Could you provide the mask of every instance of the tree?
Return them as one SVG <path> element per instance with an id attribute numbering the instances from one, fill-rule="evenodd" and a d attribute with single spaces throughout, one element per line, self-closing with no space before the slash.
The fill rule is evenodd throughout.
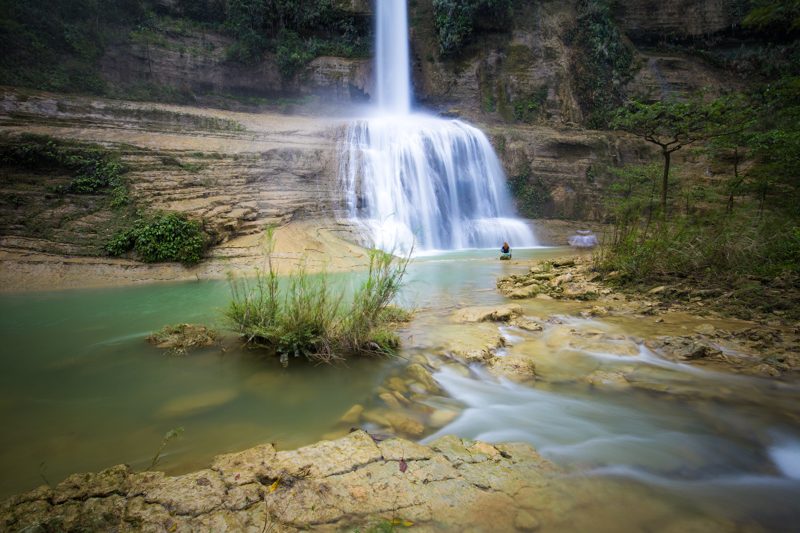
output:
<path id="1" fill-rule="evenodd" d="M 800 197 L 800 77 L 788 77 L 771 83 L 752 96 L 753 105 L 757 110 L 757 123 L 749 143 L 754 164 L 748 173 L 755 183 L 760 200 L 760 207 L 763 211 L 767 193 L 776 188 L 780 191 L 779 199 L 796 213 L 800 211 L 798 204 Z"/>
<path id="2" fill-rule="evenodd" d="M 751 0 L 751 4 L 752 8 L 743 21 L 744 26 L 760 29 L 776 28 L 787 29 L 790 31 L 796 31 L 800 30 L 800 0 Z"/>
<path id="3" fill-rule="evenodd" d="M 611 123 L 612 128 L 628 132 L 660 147 L 663 160 L 661 202 L 662 215 L 667 216 L 667 201 L 671 155 L 682 148 L 696 142 L 730 134 L 738 127 L 728 129 L 720 123 L 720 118 L 725 115 L 724 103 L 721 99 L 707 104 L 697 97 L 687 101 L 668 100 L 647 104 L 635 100 L 618 111 Z"/>
<path id="4" fill-rule="evenodd" d="M 707 152 L 714 160 L 720 163 L 727 163 L 731 165 L 732 175 L 725 184 L 725 192 L 727 196 L 726 211 L 730 214 L 733 210 L 734 198 L 745 191 L 747 176 L 741 169 L 744 162 L 752 155 L 752 143 L 758 115 L 756 108 L 748 96 L 741 93 L 735 93 L 721 97 L 721 104 L 716 108 L 720 115 L 714 118 L 714 123 L 724 125 L 729 134 L 712 138 L 708 145 Z"/>

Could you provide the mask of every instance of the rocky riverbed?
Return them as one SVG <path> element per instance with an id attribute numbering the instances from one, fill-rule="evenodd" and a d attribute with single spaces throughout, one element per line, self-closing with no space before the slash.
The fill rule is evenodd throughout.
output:
<path id="1" fill-rule="evenodd" d="M 422 530 L 484 528 L 491 523 L 500 530 L 534 530 L 543 520 L 564 519 L 566 509 L 554 508 L 538 511 L 536 494 L 551 490 L 550 477 L 559 470 L 526 445 L 492 445 L 445 436 L 427 447 L 402 439 L 381 440 L 360 430 L 338 440 L 322 442 L 293 451 L 278 451 L 268 444 L 238 453 L 217 457 L 209 469 L 173 478 L 157 472 L 134 472 L 122 465 L 96 474 L 74 474 L 52 489 L 44 487 L 6 501 L 0 510 L 0 521 L 4 530 L 25 531 L 75 530 L 156 531 L 294 531 L 310 529 L 333 530 L 386 522 Z"/>
<path id="2" fill-rule="evenodd" d="M 615 278 L 613 274 L 605 277 L 594 271 L 590 257 L 570 258 L 535 263 L 526 273 L 499 278 L 497 286 L 502 294 L 516 300 L 530 299 L 572 301 L 581 302 L 577 311 L 583 318 L 604 318 L 639 321 L 647 335 L 645 339 L 633 337 L 629 339 L 643 345 L 664 359 L 753 375 L 796 380 L 800 374 L 800 355 L 796 352 L 800 338 L 800 323 L 787 318 L 783 312 L 753 314 L 750 320 L 739 319 L 709 301 L 709 295 L 718 296 L 720 291 L 660 285 L 648 289 L 620 291 L 610 284 Z M 603 334 L 595 334 L 596 340 L 604 340 Z"/>
<path id="3" fill-rule="evenodd" d="M 269 443 L 215 459 L 209 468 L 175 476 L 118 466 L 96 474 L 80 474 L 7 500 L 0 509 L 0 522 L 6 530 L 289 531 L 304 529 L 369 531 L 393 525 L 423 531 L 451 530 L 506 531 L 642 528 L 658 519 L 658 531 L 710 530 L 735 531 L 748 524 L 747 519 L 728 519 L 716 512 L 675 512 L 675 502 L 650 485 L 633 485 L 611 478 L 575 473 L 605 462 L 590 455 L 558 466 L 549 459 L 568 452 L 551 443 L 538 452 L 529 444 L 496 444 L 527 439 L 559 429 L 580 433 L 582 427 L 611 423 L 610 435 L 642 440 L 663 422 L 630 418 L 670 404 L 679 409 L 684 404 L 710 416 L 712 427 L 728 435 L 726 416 L 711 415 L 716 404 L 733 406 L 745 413 L 769 412 L 775 424 L 798 424 L 800 417 L 790 390 L 797 377 L 797 327 L 778 315 L 750 320 L 732 319 L 690 300 L 680 304 L 658 298 L 666 289 L 656 287 L 644 293 L 622 293 L 593 272 L 589 257 L 573 256 L 534 262 L 517 260 L 501 265 L 497 288 L 468 299 L 462 289 L 452 303 L 439 294 L 416 311 L 414 319 L 402 332 L 404 349 L 369 397 L 345 409 L 320 442 L 289 452 Z M 677 477 L 690 476 L 704 451 L 689 432 L 678 448 L 655 452 L 676 463 Z M 639 404 L 639 409 L 618 416 L 618 397 Z M 758 472 L 775 472 L 776 466 L 761 458 Z M 771 445 L 769 436 L 755 431 L 762 446 Z M 181 405 L 181 412 L 198 413 L 193 405 Z M 280 382 L 272 375 L 258 389 Z M 680 425 L 664 436 L 687 431 Z M 526 429 L 528 424 L 546 424 L 541 429 Z M 472 389 L 485 396 L 469 398 Z M 655 449 L 670 439 L 660 437 Z M 428 271 L 422 278 L 437 280 Z"/>

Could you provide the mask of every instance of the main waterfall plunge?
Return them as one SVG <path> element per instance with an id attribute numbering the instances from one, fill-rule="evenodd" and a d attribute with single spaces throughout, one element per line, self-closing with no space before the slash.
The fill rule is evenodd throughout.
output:
<path id="1" fill-rule="evenodd" d="M 376 116 L 355 122 L 347 132 L 340 172 L 344 187 L 348 217 L 358 223 L 372 244 L 383 249 L 400 251 L 475 248 L 499 247 L 505 240 L 515 247 L 535 246 L 536 241 L 529 227 L 516 218 L 502 167 L 487 138 L 480 130 L 458 120 L 445 120 L 419 113 L 411 113 L 411 100 L 406 1 L 377 1 L 376 80 Z"/>

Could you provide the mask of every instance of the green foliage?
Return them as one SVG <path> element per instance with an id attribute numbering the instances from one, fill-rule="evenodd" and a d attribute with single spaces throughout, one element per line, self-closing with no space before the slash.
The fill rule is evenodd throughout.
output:
<path id="1" fill-rule="evenodd" d="M 366 20 L 336 8 L 332 0 L 315 0 L 300 2 L 289 0 L 230 0 L 225 25 L 229 33 L 236 38 L 236 43 L 228 50 L 229 57 L 244 63 L 253 63 L 261 59 L 266 51 L 275 51 L 283 77 L 290 78 L 298 72 L 312 59 L 321 55 L 335 55 L 347 57 L 364 57 L 369 55 L 371 47 L 370 25 Z"/>
<path id="2" fill-rule="evenodd" d="M 651 217 L 656 207 L 654 203 L 658 180 L 661 168 L 657 163 L 644 166 L 629 166 L 609 169 L 614 180 L 607 190 L 606 209 L 610 217 L 616 222 L 614 240 L 622 239 L 632 226 L 636 226 L 642 216 Z"/>
<path id="3" fill-rule="evenodd" d="M 103 147 L 57 140 L 49 137 L 36 135 L 23 135 L 14 141 L 0 148 L 0 165 L 18 168 L 39 172 L 63 172 L 72 176 L 71 182 L 58 190 L 62 193 L 87 194 L 98 194 L 111 187 L 114 197 L 112 203 L 115 207 L 124 203 L 123 199 L 127 197 L 127 190 L 121 178 L 126 169 L 116 156 Z"/>
<path id="4" fill-rule="evenodd" d="M 747 27 L 762 29 L 776 29 L 786 31 L 796 31 L 800 30 L 800 0 L 751 0 L 752 9 L 743 20 L 743 25 Z"/>
<path id="5" fill-rule="evenodd" d="M 542 111 L 542 107 L 546 101 L 548 93 L 548 89 L 546 85 L 540 87 L 532 93 L 524 97 L 513 100 L 513 115 L 515 120 L 519 122 L 533 123 Z"/>
<path id="6" fill-rule="evenodd" d="M 214 47 L 209 40 L 199 46 L 176 43 L 175 37 L 192 37 L 210 29 L 226 31 L 236 39 L 227 54 L 231 59 L 246 63 L 259 62 L 267 51 L 281 52 L 282 71 L 294 73 L 311 59 L 324 54 L 360 57 L 369 56 L 371 44 L 370 19 L 336 8 L 332 0 L 309 0 L 301 2 L 289 0 L 180 0 L 165 3 L 146 0 L 38 0 L 27 2 L 0 0 L 0 43 L 4 52 L 0 57 L 0 84 L 31 87 L 48 90 L 97 94 L 184 103 L 192 103 L 193 97 L 188 91 L 157 85 L 145 85 L 121 88 L 105 82 L 100 75 L 99 61 L 109 44 L 128 42 L 174 50 L 195 55 L 207 55 Z M 283 30 L 300 36 L 302 47 L 293 42 L 279 50 Z"/>
<path id="7" fill-rule="evenodd" d="M 305 43 L 296 32 L 288 30 L 283 30 L 279 35 L 277 48 L 276 52 L 278 65 L 282 75 L 287 79 L 291 78 L 309 62 L 315 57 L 314 50 Z"/>
<path id="8" fill-rule="evenodd" d="M 795 221 L 788 221 L 781 217 L 758 218 L 745 213 L 730 218 L 716 213 L 699 218 L 681 218 L 668 223 L 659 223 L 648 229 L 641 225 L 633 226 L 612 245 L 600 262 L 601 270 L 618 272 L 623 280 L 638 281 L 656 280 L 674 276 L 716 281 L 750 275 L 777 276 L 787 272 L 799 273 L 800 257 L 800 228 Z"/>
<path id="9" fill-rule="evenodd" d="M 107 243 L 106 248 L 107 253 L 112 256 L 119 256 L 133 250 L 139 259 L 145 262 L 179 262 L 189 265 L 198 263 L 201 259 L 207 244 L 207 238 L 199 222 L 188 219 L 185 215 L 177 213 L 160 213 L 139 219 L 130 228 L 119 232 Z"/>
<path id="10" fill-rule="evenodd" d="M 576 53 L 574 68 L 575 89 L 588 126 L 594 128 L 606 128 L 615 109 L 622 103 L 624 95 L 623 88 L 625 83 L 630 80 L 634 72 L 633 53 L 623 40 L 620 32 L 613 20 L 609 0 L 580 0 L 578 4 L 578 14 L 576 30 L 572 36 Z"/>
<path id="11" fill-rule="evenodd" d="M 114 36 L 113 27 L 120 24 L 132 24 L 143 15 L 143 2 L 136 0 L 111 0 L 100 3 L 95 0 L 40 0 L 25 2 L 10 0 L 0 0 L 0 42 L 4 51 L 0 58 L 0 84 L 25 86 L 48 90 L 85 92 L 99 94 L 105 90 L 105 84 L 99 75 L 96 65 L 104 50 L 105 42 Z"/>
<path id="12" fill-rule="evenodd" d="M 727 283 L 737 287 L 742 280 L 762 279 L 797 285 L 800 274 L 800 101 L 800 83 L 797 78 L 786 78 L 745 94 L 726 95 L 711 102 L 664 103 L 635 108 L 633 122 L 639 135 L 661 146 L 662 150 L 703 139 L 710 139 L 704 149 L 726 173 L 725 178 L 711 181 L 698 176 L 686 176 L 671 188 L 670 206 L 674 216 L 669 220 L 654 216 L 653 197 L 657 188 L 657 167 L 625 168 L 616 172 L 618 182 L 611 188 L 610 213 L 614 221 L 614 231 L 606 248 L 598 258 L 598 266 L 604 271 L 617 271 L 624 282 L 646 282 L 676 277 L 700 280 L 709 284 Z M 777 305 L 772 297 L 758 299 L 755 292 L 737 290 L 730 295 L 753 306 L 771 308 Z"/>
<path id="13" fill-rule="evenodd" d="M 457 54 L 470 40 L 476 31 L 481 29 L 496 30 L 508 30 L 511 22 L 511 0 L 433 0 L 434 16 L 434 21 L 441 53 L 446 54 Z"/>
<path id="14" fill-rule="evenodd" d="M 508 179 L 508 183 L 510 191 L 516 202 L 518 212 L 523 216 L 529 218 L 540 218 L 545 216 L 547 207 L 551 200 L 550 194 L 548 190 L 541 181 L 532 176 L 532 170 L 529 163 L 526 160 Z"/>
<path id="15" fill-rule="evenodd" d="M 667 215 L 669 181 L 671 154 L 690 144 L 700 141 L 731 135 L 746 128 L 746 124 L 733 123 L 725 119 L 741 104 L 727 98 L 720 98 L 710 102 L 703 101 L 701 94 L 687 101 L 667 100 L 647 104 L 637 101 L 633 101 L 617 111 L 610 125 L 614 128 L 629 132 L 660 148 L 663 162 L 661 193 L 661 207 L 663 216 Z"/>
<path id="16" fill-rule="evenodd" d="M 184 431 L 184 427 L 178 427 L 170 430 L 165 434 L 163 438 L 159 448 L 153 458 L 147 470 L 152 470 L 158 463 L 164 450 L 171 441 L 178 439 L 183 435 Z"/>
<path id="17" fill-rule="evenodd" d="M 389 305 L 399 290 L 408 260 L 398 260 L 391 255 L 381 251 L 371 251 L 370 265 L 366 278 L 356 290 L 352 300 L 344 301 L 342 293 L 331 288 L 328 274 L 310 275 L 302 268 L 290 275 L 282 286 L 272 260 L 274 242 L 271 231 L 268 236 L 267 269 L 256 273 L 255 279 L 250 281 L 230 279 L 232 299 L 225 314 L 249 345 L 268 349 L 280 356 L 282 364 L 288 365 L 289 357 L 303 357 L 311 361 L 330 362 L 341 359 L 347 354 L 392 354 L 399 345 L 399 339 L 387 326 L 407 317 Z"/>
<path id="18" fill-rule="evenodd" d="M 379 321 L 384 323 L 395 324 L 409 322 L 413 316 L 412 312 L 395 305 L 388 305 L 382 309 L 379 316 Z"/>
<path id="19" fill-rule="evenodd" d="M 797 179 L 800 174 L 800 77 L 789 77 L 767 85 L 754 93 L 749 101 L 753 108 L 753 116 L 757 118 L 748 134 L 739 141 L 750 150 L 750 156 L 754 164 L 747 174 L 750 186 L 759 196 L 762 211 L 768 195 L 773 194 L 772 201 L 796 214 L 800 211 L 800 184 Z"/>

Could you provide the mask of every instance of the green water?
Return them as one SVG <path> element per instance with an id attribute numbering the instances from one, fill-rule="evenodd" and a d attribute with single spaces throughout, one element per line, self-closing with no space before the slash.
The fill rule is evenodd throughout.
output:
<path id="1" fill-rule="evenodd" d="M 0 324 L 2 372 L 0 376 L 0 471 L 0 497 L 29 489 L 46 481 L 56 483 L 71 473 L 96 470 L 125 462 L 137 469 L 147 468 L 167 431 L 183 426 L 183 437 L 168 444 L 158 468 L 177 473 L 207 466 L 214 455 L 272 441 L 283 450 L 314 442 L 333 429 L 340 416 L 353 404 L 366 402 L 398 360 L 354 360 L 345 367 L 317 367 L 293 362 L 284 370 L 275 361 L 230 342 L 225 353 L 216 348 L 195 352 L 185 357 L 169 356 L 145 342 L 145 336 L 167 324 L 183 322 L 202 323 L 223 328 L 222 311 L 230 295 L 225 281 L 211 281 L 107 289 L 0 295 Z M 411 266 L 402 300 L 415 307 L 445 306 L 475 299 L 501 301 L 492 289 L 497 272 L 521 267 L 497 263 L 494 252 L 473 251 L 420 259 Z M 347 286 L 362 274 L 339 276 L 339 282 Z M 525 256 L 555 252 L 530 250 L 520 253 Z"/>
<path id="2" fill-rule="evenodd" d="M 204 282 L 117 289 L 6 296 L 0 298 L 3 373 L 0 377 L 0 417 L 4 429 L 0 438 L 0 467 L 4 473 L 0 486 L 3 496 L 42 483 L 42 475 L 52 483 L 73 472 L 95 470 L 125 461 L 137 469 L 148 466 L 165 433 L 174 427 L 185 427 L 184 436 L 168 446 L 160 467 L 172 472 L 206 465 L 214 454 L 242 449 L 260 442 L 275 442 L 284 449 L 318 440 L 352 404 L 367 398 L 390 362 L 357 360 L 344 367 L 313 367 L 299 363 L 284 370 L 272 360 L 233 345 L 225 354 L 214 348 L 182 357 L 169 356 L 145 342 L 145 336 L 167 323 L 186 322 L 217 323 L 229 295 L 225 282 Z"/>

